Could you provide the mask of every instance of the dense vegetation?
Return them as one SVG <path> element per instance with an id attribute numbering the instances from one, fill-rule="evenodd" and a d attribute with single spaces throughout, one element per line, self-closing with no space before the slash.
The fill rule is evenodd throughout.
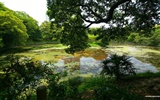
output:
<path id="1" fill-rule="evenodd" d="M 57 41 L 63 43 L 61 44 L 66 45 L 70 48 L 66 49 L 69 53 L 73 53 L 77 51 L 83 50 L 91 45 L 90 43 L 95 43 L 99 45 L 104 46 L 108 45 L 110 40 L 125 40 L 133 43 L 157 46 L 159 45 L 159 26 L 154 25 L 159 23 L 159 15 L 157 11 L 159 11 L 159 6 L 156 0 L 153 3 L 149 1 L 139 1 L 131 2 L 130 0 L 126 0 L 122 2 L 120 1 L 118 2 L 114 1 L 110 2 L 98 1 L 107 5 L 109 10 L 104 10 L 103 8 L 99 8 L 101 5 L 98 4 L 89 0 L 88 2 L 73 2 L 61 2 L 64 0 L 53 2 L 53 4 L 51 0 L 48 3 L 48 14 L 51 20 L 51 22 L 44 21 L 39 27 L 38 22 L 30 16 L 24 12 L 14 11 L 6 7 L 0 2 L 1 20 L 0 43 L 0 48 L 8 48 L 14 46 L 24 45 L 27 43 L 42 41 Z M 91 25 L 100 23 L 103 22 L 109 27 L 96 28 L 92 28 L 86 29 Z M 130 9 L 142 10 L 138 13 L 134 12 L 130 12 L 129 13 Z M 68 8 L 68 10 L 63 9 L 63 7 L 69 7 L 74 8 L 75 12 Z M 79 11 L 82 12 L 86 11 L 88 15 L 80 14 Z M 60 10 L 64 12 L 69 15 L 60 15 L 62 14 Z M 92 16 L 96 17 L 92 20 L 88 20 Z M 140 9 L 139 6 L 144 6 L 145 9 Z M 109 20 L 107 20 L 107 12 L 110 12 L 108 16 Z M 85 21 L 90 23 L 88 27 Z M 97 9 L 94 9 L 93 5 L 97 7 Z M 130 19 L 130 23 L 126 23 Z M 83 9 L 80 10 L 78 9 L 79 7 Z M 114 4 L 118 6 L 113 7 Z M 121 12 L 126 9 L 124 13 Z M 144 22 L 148 24 L 143 25 Z M 120 10 L 116 10 L 117 7 Z M 104 12 L 100 14 L 98 12 Z M 145 12 L 142 15 L 141 12 Z M 156 31 L 152 31 L 155 29 L 156 27 Z M 145 8 L 146 4 L 148 7 Z M 51 8 L 54 6 L 54 9 Z M 74 7 L 74 5 L 78 5 L 76 6 Z M 134 7 L 137 5 L 135 9 Z M 142 16 L 146 16 L 142 18 Z M 62 17 L 56 17 L 60 16 Z M 110 13 L 113 12 L 115 13 Z"/>
<path id="2" fill-rule="evenodd" d="M 160 25 L 157 25 L 154 32 L 152 32 L 152 33 L 149 37 L 143 36 L 145 35 L 141 35 L 138 33 L 130 33 L 130 35 L 128 37 L 127 41 L 133 43 L 143 45 L 156 46 L 160 46 Z"/>
<path id="3" fill-rule="evenodd" d="M 41 26 L 38 26 L 38 22 L 26 13 L 24 12 L 14 11 L 6 7 L 1 3 L 0 4 L 0 48 L 9 48 L 15 46 L 22 46 L 32 42 L 41 41 L 47 38 L 48 40 L 52 40 L 52 38 L 50 38 L 51 31 L 47 31 L 49 30 L 50 30 L 50 25 L 48 26 L 43 25 L 43 22 L 42 24 Z M 47 27 L 47 30 L 44 28 L 42 27 Z M 48 22 L 44 22 L 45 23 L 50 23 Z"/>
<path id="4" fill-rule="evenodd" d="M 20 44 L 25 44 L 26 41 L 28 37 L 27 31 L 25 25 L 24 25 L 22 20 L 21 20 L 13 14 L 15 13 L 9 10 L 1 3 L 0 4 L 0 24 L 1 22 L 0 27 L 1 25 L 0 34 L 0 46 L 3 47 L 8 47 Z"/>
<path id="5" fill-rule="evenodd" d="M 38 86 L 45 85 L 48 90 L 48 99 L 51 100 L 101 100 L 137 100 L 146 99 L 145 96 L 150 95 L 156 95 L 160 94 L 159 90 L 160 86 L 156 84 L 160 83 L 159 79 L 160 73 L 150 73 L 150 72 L 139 74 L 135 73 L 132 63 L 129 62 L 129 56 L 111 55 L 111 59 L 104 59 L 102 63 L 103 70 L 100 75 L 85 78 L 80 76 L 70 77 L 67 76 L 67 71 L 57 72 L 54 67 L 53 62 L 43 64 L 39 61 L 36 61 L 29 57 L 14 55 L 14 53 L 47 48 L 65 45 L 67 47 L 66 51 L 74 55 L 75 52 L 83 50 L 91 46 L 101 46 L 105 47 L 109 44 L 111 40 L 136 44 L 141 45 L 160 46 L 160 31 L 159 18 L 160 4 L 159 0 L 47 0 L 48 9 L 47 13 L 50 18 L 51 22 L 45 21 L 39 26 L 36 20 L 24 12 L 14 11 L 4 6 L 3 3 L 0 3 L 0 89 L 0 99 L 5 100 L 34 100 L 36 95 L 36 89 Z M 98 24 L 101 23 L 105 23 L 108 27 L 93 28 L 89 27 L 93 24 Z M 54 44 L 41 47 L 36 44 L 41 44 L 46 42 L 47 43 L 56 43 Z M 32 44 L 33 47 L 25 46 L 23 46 Z M 59 54 L 55 54 L 58 60 Z M 38 51 L 35 55 L 39 55 Z M 53 68 L 49 67 L 50 64 Z M 57 43 L 63 43 L 61 44 L 55 44 Z M 13 53 L 13 55 L 7 55 Z M 48 55 L 49 57 L 54 55 Z M 110 63 L 113 66 L 109 66 Z"/>
<path id="6" fill-rule="evenodd" d="M 102 44 L 106 44 L 109 41 L 113 39 L 120 39 L 132 32 L 140 33 L 146 36 L 150 36 L 150 34 L 154 28 L 156 23 L 157 25 L 160 21 L 159 20 L 159 15 L 160 5 L 159 0 L 73 0 L 75 1 L 69 0 L 47 0 L 48 9 L 47 13 L 49 16 L 52 23 L 57 25 L 57 27 L 62 28 L 62 33 L 61 37 L 62 43 L 70 47 L 69 51 L 72 52 L 83 50 L 89 46 L 88 42 L 86 29 L 88 29 L 91 25 L 95 24 L 104 23 L 109 27 L 102 26 L 99 30 L 98 33 L 96 33 L 101 40 Z M 74 44 L 72 43 L 75 42 Z M 78 43 L 80 42 L 81 44 Z"/>
<path id="7" fill-rule="evenodd" d="M 130 33 L 126 36 L 122 38 L 119 39 L 115 38 L 117 39 L 112 39 L 112 41 L 118 41 L 116 42 L 126 43 L 130 44 L 130 43 L 138 45 L 154 46 L 160 46 L 160 25 L 156 25 L 155 27 L 155 31 L 152 31 L 149 36 L 144 36 L 146 35 L 136 32 L 132 32 Z M 95 35 L 99 33 L 100 28 L 90 28 L 89 33 L 90 34 L 89 37 L 89 43 L 92 42 L 92 43 L 94 42 L 102 46 L 107 46 L 111 41 L 100 42 L 103 40 L 97 36 L 99 35 Z"/>

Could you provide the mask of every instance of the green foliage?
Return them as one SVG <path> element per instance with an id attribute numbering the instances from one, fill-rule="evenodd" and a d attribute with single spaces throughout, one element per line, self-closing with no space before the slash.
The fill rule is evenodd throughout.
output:
<path id="1" fill-rule="evenodd" d="M 96 89 L 102 86 L 106 85 L 106 87 L 108 83 L 109 84 L 108 80 L 109 82 L 109 79 L 108 78 L 101 76 L 97 76 L 95 77 L 91 77 L 84 80 L 86 81 L 83 82 L 79 88 L 80 93 L 81 92 L 85 92 L 84 91 L 92 89 Z"/>
<path id="2" fill-rule="evenodd" d="M 66 51 L 69 53 L 74 53 L 74 52 L 83 50 L 87 48 L 88 46 L 89 48 L 88 40 L 88 36 L 86 32 L 83 28 L 79 28 L 78 25 L 83 26 L 81 23 L 84 22 L 77 16 L 73 17 L 75 18 L 70 18 L 71 22 L 72 23 L 64 23 L 64 27 L 60 36 L 61 37 L 60 39 L 61 43 L 69 47 L 68 49 L 67 47 Z M 72 27 L 70 30 L 69 27 L 70 27 L 72 26 Z M 82 42 L 79 42 L 80 41 Z"/>
<path id="3" fill-rule="evenodd" d="M 112 84 L 112 80 L 113 81 L 115 80 L 109 79 L 107 78 L 102 76 L 98 76 L 87 78 L 77 77 L 71 78 L 66 81 L 62 81 L 58 82 L 59 81 L 52 81 L 58 79 L 60 79 L 53 75 L 50 81 L 51 84 L 49 86 L 49 100 L 63 100 L 61 99 L 70 100 L 107 100 L 122 100 L 120 99 L 126 100 L 130 99 L 131 100 L 142 99 L 142 97 L 128 91 L 124 89 L 118 87 Z"/>
<path id="4" fill-rule="evenodd" d="M 110 57 L 105 59 L 102 63 L 103 63 L 103 69 L 101 73 L 103 76 L 103 74 L 106 75 L 115 76 L 117 80 L 118 80 L 128 75 L 134 75 L 135 73 L 135 69 L 134 69 L 132 64 L 129 60 L 130 57 L 128 57 L 125 55 L 120 56 L 116 54 L 112 54 L 111 56 L 110 54 Z"/>
<path id="5" fill-rule="evenodd" d="M 128 39 L 126 39 L 130 42 L 133 42 L 134 44 L 135 40 L 135 39 L 137 35 L 136 33 L 131 33 L 128 37 Z"/>
<path id="6" fill-rule="evenodd" d="M 4 4 L 0 2 L 0 11 L 11 11 L 11 10 L 4 6 Z"/>
<path id="7" fill-rule="evenodd" d="M 66 81 L 58 82 L 60 78 L 60 76 L 59 78 L 57 74 L 56 76 L 54 75 L 50 78 L 49 91 L 49 100 L 56 100 L 69 99 L 73 100 L 74 99 L 80 99 L 79 95 L 80 97 L 80 94 L 78 88 L 81 83 L 82 85 L 83 79 L 82 77 L 77 77 L 71 78 Z"/>
<path id="8" fill-rule="evenodd" d="M 26 33 L 27 31 L 25 26 L 21 20 L 15 16 L 12 12 L 6 11 L 0 11 L 0 31 L 1 45 L 5 47 L 8 47 L 16 45 L 23 45 L 25 44 L 28 37 L 28 34 Z"/>
<path id="9" fill-rule="evenodd" d="M 110 34 L 109 36 L 108 32 L 103 30 L 103 31 L 99 28 L 90 28 L 88 32 L 89 39 L 88 42 L 92 44 L 93 44 L 93 43 L 102 47 L 107 47 L 105 46 L 109 45 L 110 39 Z"/>
<path id="10" fill-rule="evenodd" d="M 49 78 L 49 83 L 48 90 L 49 88 L 48 100 L 61 100 L 65 98 L 65 91 L 64 93 L 65 89 L 64 85 L 60 83 L 58 84 L 60 78 L 60 74 L 56 74 L 58 75 L 55 74 L 53 76 L 52 74 Z"/>
<path id="11" fill-rule="evenodd" d="M 69 47 L 68 51 L 71 53 L 77 51 L 82 50 L 88 47 L 87 40 L 87 36 L 85 32 L 85 30 L 91 26 L 91 25 L 96 24 L 104 23 L 109 27 L 102 27 L 100 31 L 98 32 L 97 32 L 99 40 L 101 40 L 101 45 L 104 46 L 108 45 L 109 41 L 113 39 L 124 39 L 129 33 L 133 31 L 135 32 L 139 32 L 145 35 L 146 36 L 150 36 L 150 34 L 154 28 L 155 24 L 159 23 L 159 9 L 160 11 L 159 4 L 159 0 L 137 0 L 133 1 L 129 0 L 108 0 L 110 1 L 104 0 L 86 0 L 88 1 L 82 0 L 47 0 L 48 9 L 47 13 L 49 16 L 53 24 L 57 24 L 55 25 L 63 30 L 60 36 L 61 42 Z"/>
<path id="12" fill-rule="evenodd" d="M 86 81 L 83 82 L 80 87 L 82 93 L 84 97 L 83 99 L 86 100 L 134 100 L 142 98 L 143 97 L 141 97 L 130 92 L 126 90 L 113 85 L 112 82 L 114 80 L 101 76 L 97 76 L 95 77 L 87 78 Z M 86 95 L 86 99 L 85 97 Z M 89 95 L 89 99 L 88 97 Z M 86 92 L 87 91 L 89 92 Z"/>
<path id="13" fill-rule="evenodd" d="M 4 47 L 3 46 L 2 38 L 0 38 L 0 48 Z"/>
<path id="14" fill-rule="evenodd" d="M 29 36 L 29 40 L 36 41 L 40 40 L 42 37 L 42 35 L 39 28 L 38 23 L 37 21 L 27 14 L 28 13 L 16 11 L 15 13 L 15 17 L 16 16 L 24 22 L 22 23 L 26 26 L 27 32 Z"/>
<path id="15" fill-rule="evenodd" d="M 98 36 L 92 35 L 89 34 L 88 37 L 89 38 L 88 41 L 90 43 L 95 43 L 96 41 L 96 37 Z"/>
<path id="16" fill-rule="evenodd" d="M 103 86 L 99 87 L 99 88 L 95 90 L 95 95 L 96 95 L 94 100 L 132 100 L 143 99 L 143 97 L 141 97 L 125 90 L 114 86 Z"/>
<path id="17" fill-rule="evenodd" d="M 160 46 L 160 28 L 157 28 L 154 33 L 152 37 L 150 38 L 149 39 L 150 43 L 148 45 L 156 46 Z"/>
<path id="18" fill-rule="evenodd" d="M 80 94 L 79 87 L 84 81 L 84 78 L 80 77 L 75 77 L 73 78 L 68 80 L 67 83 L 67 87 L 66 96 L 70 98 L 76 98 L 74 99 L 78 98 L 76 99 L 80 98 Z"/>
<path id="19" fill-rule="evenodd" d="M 48 40 L 52 40 L 53 36 L 53 34 L 51 28 L 51 22 L 44 21 L 40 26 L 40 30 L 42 34 L 43 39 Z"/>
<path id="20" fill-rule="evenodd" d="M 154 73 L 150 72 L 147 72 L 143 73 L 139 73 L 134 76 L 131 76 L 127 78 L 132 80 L 135 79 L 139 79 L 142 78 L 140 79 L 148 78 L 152 78 L 159 77 L 160 76 L 160 72 Z"/>
<path id="21" fill-rule="evenodd" d="M 49 70 L 47 66 L 43 66 L 39 63 L 36 64 L 29 59 L 30 58 L 25 57 L 21 57 L 21 58 L 17 56 L 10 55 L 6 57 L 6 60 L 10 62 L 9 63 L 6 67 L 5 65 L 3 70 L 4 72 L 4 76 L 1 81 L 2 82 L 1 85 L 2 85 L 1 88 L 3 92 L 2 97 L 3 100 L 20 100 L 25 99 L 29 100 L 31 96 L 35 90 L 36 87 L 41 84 L 40 80 L 45 78 L 47 76 L 52 73 L 51 69 L 50 68 Z"/>
<path id="22" fill-rule="evenodd" d="M 55 40 L 56 41 L 60 41 L 60 34 L 61 34 L 63 29 L 62 28 L 58 28 L 55 24 L 53 24 L 50 22 L 44 21 L 40 26 L 40 30 L 42 34 L 43 39 L 49 41 Z"/>
<path id="23" fill-rule="evenodd" d="M 145 35 L 141 35 L 138 33 L 131 33 L 128 37 L 127 41 L 137 44 L 147 45 L 152 46 L 159 46 L 160 44 L 160 28 L 157 27 L 155 30 L 155 32 L 152 32 L 152 35 L 148 37 L 144 36 Z"/>
<path id="24" fill-rule="evenodd" d="M 27 39 L 28 39 L 28 36 L 26 28 L 22 21 L 23 20 L 20 20 L 16 15 L 15 17 L 14 11 L 11 10 L 6 7 L 1 3 L 0 4 L 0 48 L 4 47 L 7 48 L 11 46 L 19 45 L 23 45 L 25 44 Z"/>

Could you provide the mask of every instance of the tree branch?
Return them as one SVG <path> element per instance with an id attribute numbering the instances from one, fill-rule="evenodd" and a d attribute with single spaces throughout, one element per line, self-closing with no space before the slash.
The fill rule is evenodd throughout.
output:
<path id="1" fill-rule="evenodd" d="M 131 0 L 119 0 L 119 1 L 112 5 L 108 13 L 108 15 L 106 19 L 104 19 L 99 15 L 96 13 L 91 9 L 87 6 L 85 5 L 81 5 L 81 6 L 89 8 L 87 9 L 90 10 L 93 15 L 98 18 L 99 18 L 99 20 L 93 21 L 87 19 L 80 13 L 78 13 L 83 20 L 89 23 L 94 24 L 103 23 L 101 22 L 107 23 L 113 19 L 114 10 L 120 5 L 126 3 L 127 2 L 131 2 Z"/>
<path id="2" fill-rule="evenodd" d="M 107 18 L 105 19 L 104 20 L 105 23 L 108 23 L 113 17 L 114 10 L 120 5 L 126 2 L 131 2 L 131 0 L 121 0 L 117 2 L 118 3 L 113 4 L 109 11 Z"/>

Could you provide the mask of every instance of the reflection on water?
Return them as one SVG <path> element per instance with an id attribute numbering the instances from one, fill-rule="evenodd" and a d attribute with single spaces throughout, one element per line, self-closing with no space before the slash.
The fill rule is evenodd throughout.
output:
<path id="1" fill-rule="evenodd" d="M 90 74 L 94 75 L 96 74 L 100 74 L 100 73 L 102 70 L 101 64 L 101 60 L 95 60 L 94 58 L 90 57 L 81 57 L 79 60 L 79 62 L 74 62 L 69 64 L 65 64 L 64 61 L 65 60 L 60 60 L 56 63 L 53 65 L 58 67 L 57 68 L 56 70 L 59 72 L 66 70 L 70 73 L 68 74 Z M 134 57 L 131 57 L 130 60 L 133 64 L 134 68 L 135 68 L 137 73 L 148 72 L 148 71 L 152 72 L 156 72 L 158 71 L 155 66 L 152 65 L 147 63 L 144 63 Z M 75 59 L 73 58 L 72 58 L 73 60 Z"/>
<path id="2" fill-rule="evenodd" d="M 100 65 L 101 60 L 105 59 L 107 57 L 107 53 L 104 50 L 100 49 L 87 49 L 87 50 L 75 53 L 75 54 L 69 57 L 65 57 L 61 59 L 56 63 L 54 63 L 54 66 L 56 66 L 58 72 L 62 71 L 66 71 L 71 74 L 96 74 L 100 73 L 100 72 L 102 69 Z"/>
<path id="3" fill-rule="evenodd" d="M 157 71 L 156 67 L 160 67 L 160 49 L 156 48 L 157 49 L 145 47 L 131 46 L 113 46 L 115 47 L 110 47 L 102 50 L 102 49 L 91 48 L 84 51 L 78 52 L 73 55 L 65 55 L 67 56 L 61 55 L 61 58 L 53 65 L 57 67 L 58 68 L 56 68 L 58 72 L 62 71 L 66 71 L 71 74 L 98 74 L 100 73 L 102 69 L 100 63 L 101 65 L 101 61 L 107 57 L 109 53 L 123 54 L 127 54 L 128 56 L 132 56 L 131 58 L 131 62 L 135 64 L 134 65 L 137 70 L 137 72 L 144 72 L 148 71 L 155 72 Z"/>
<path id="4" fill-rule="evenodd" d="M 133 65 L 136 70 L 137 73 L 148 72 L 148 71 L 151 72 L 157 72 L 158 71 L 156 67 L 152 65 L 147 63 L 143 63 L 143 62 L 139 60 L 134 57 L 131 57 L 130 59 L 130 63 L 131 61 Z"/>
<path id="5" fill-rule="evenodd" d="M 102 69 L 100 63 L 101 65 L 100 61 L 101 62 L 100 60 L 95 60 L 94 58 L 90 57 L 81 57 L 79 60 L 79 62 L 65 63 L 67 64 L 63 63 L 66 61 L 62 60 L 59 60 L 56 64 L 55 62 L 54 66 L 57 66 L 57 71 L 60 72 L 66 70 L 70 73 L 73 74 L 89 74 L 87 73 L 94 74 L 99 74 Z M 75 59 L 73 58 L 72 58 L 73 60 Z"/>
<path id="6" fill-rule="evenodd" d="M 149 63 L 155 66 L 157 66 L 157 68 L 160 68 L 160 54 L 157 54 L 152 52 L 148 52 L 144 55 L 147 55 L 147 57 L 136 57 L 139 59 L 144 62 Z"/>
<path id="7" fill-rule="evenodd" d="M 153 65 L 157 67 L 158 68 L 160 68 L 160 47 L 156 47 L 142 46 L 114 46 L 114 48 L 112 47 L 107 48 L 106 51 L 110 52 L 111 53 L 126 54 L 130 56 L 136 57 L 138 59 L 143 62 L 152 64 Z"/>

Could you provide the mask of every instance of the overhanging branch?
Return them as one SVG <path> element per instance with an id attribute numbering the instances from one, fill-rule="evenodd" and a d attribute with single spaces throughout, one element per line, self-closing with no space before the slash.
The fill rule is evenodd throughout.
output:
<path id="1" fill-rule="evenodd" d="M 80 13 L 77 14 L 80 15 L 81 18 L 85 21 L 89 23 L 91 23 L 88 25 L 90 26 L 90 24 L 97 24 L 102 23 L 102 22 L 107 23 L 113 19 L 114 10 L 120 5 L 126 3 L 127 2 L 131 2 L 131 0 L 119 0 L 118 2 L 114 3 L 111 7 L 108 12 L 107 18 L 103 18 L 95 12 L 89 8 L 89 7 L 85 5 L 80 5 L 84 7 L 84 6 L 88 8 L 88 10 L 90 10 L 93 15 L 99 19 L 100 20 L 97 20 L 93 21 L 86 18 Z"/>
<path id="2" fill-rule="evenodd" d="M 113 18 L 113 15 L 114 11 L 118 6 L 127 2 L 131 2 L 131 0 L 121 0 L 119 1 L 112 5 L 112 6 L 109 11 L 108 15 L 106 19 L 104 19 L 104 22 L 107 23 Z"/>

